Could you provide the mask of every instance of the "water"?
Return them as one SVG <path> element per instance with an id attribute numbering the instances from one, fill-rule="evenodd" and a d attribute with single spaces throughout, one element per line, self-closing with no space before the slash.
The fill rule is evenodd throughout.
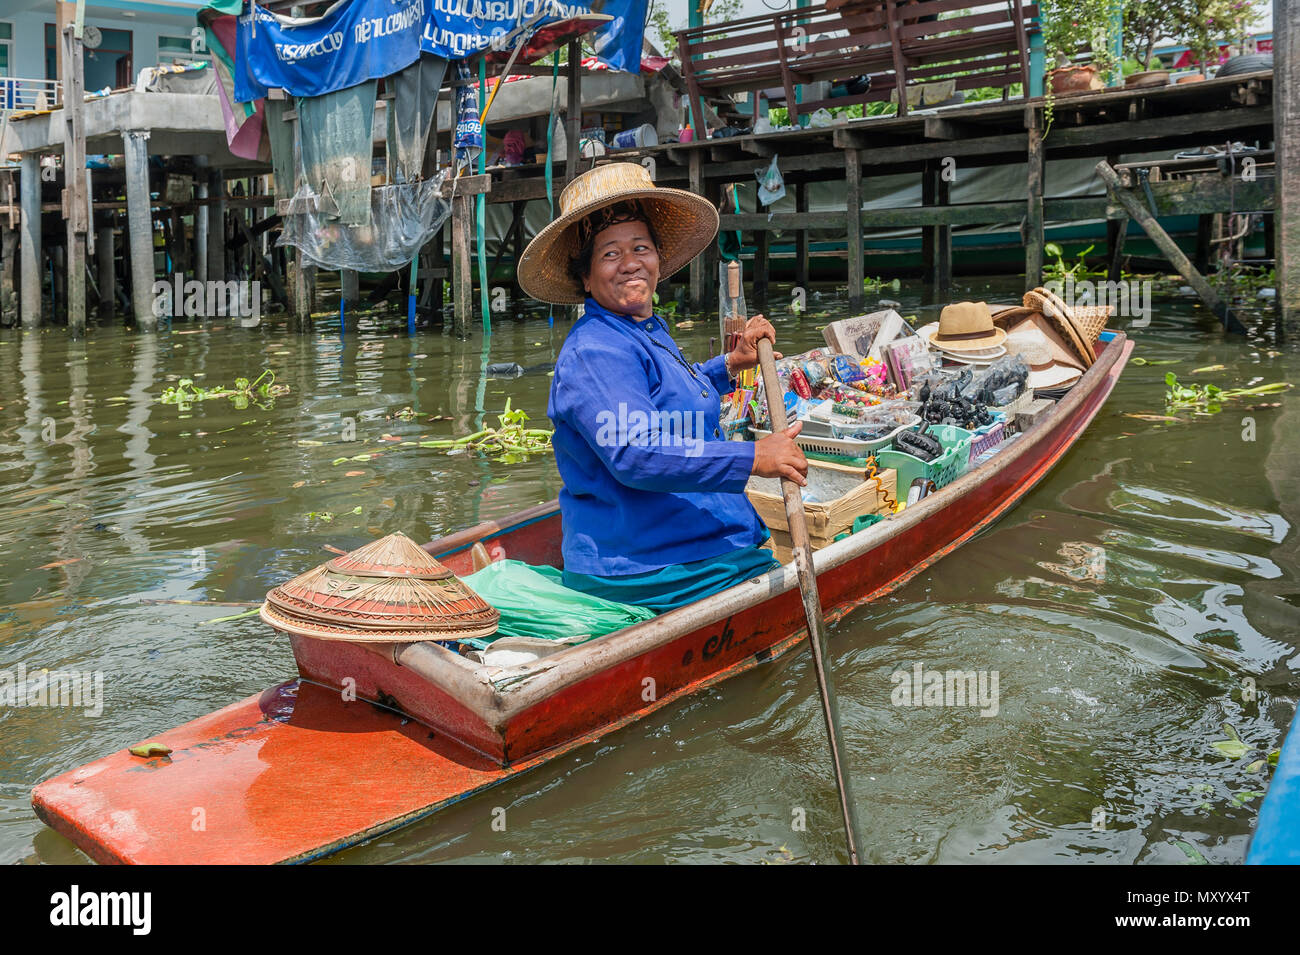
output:
<path id="1" fill-rule="evenodd" d="M 1179 364 L 1130 368 L 1085 438 L 1011 514 L 892 595 L 837 624 L 832 657 L 867 858 L 883 862 L 1235 863 L 1243 860 L 1268 773 L 1248 766 L 1278 747 L 1300 689 L 1296 513 L 1300 490 L 1297 396 L 1231 405 L 1218 416 L 1152 422 L 1129 414 L 1163 415 L 1164 372 L 1230 385 L 1300 379 L 1300 353 L 1262 333 L 1250 340 L 1228 339 L 1186 298 L 1160 302 L 1135 354 Z M 343 341 L 327 319 L 315 335 L 295 336 L 271 320 L 255 331 L 219 324 L 138 335 L 105 327 L 74 343 L 63 329 L 0 332 L 0 666 L 103 671 L 104 711 L 0 707 L 0 862 L 78 862 L 86 857 L 34 818 L 28 792 L 39 781 L 233 702 L 295 674 L 286 640 L 252 617 L 207 623 L 245 610 L 156 601 L 249 601 L 328 555 L 398 529 L 421 541 L 555 497 L 560 484 L 550 457 L 511 465 L 383 442 L 383 436 L 440 438 L 470 433 L 511 403 L 542 423 L 552 363 L 569 323 L 498 317 L 488 348 L 431 330 L 408 338 L 400 313 L 369 317 Z M 831 862 L 843 853 L 820 711 L 805 653 L 725 683 L 422 823 L 335 857 L 334 863 L 492 861 Z M 892 706 L 893 673 L 923 668 L 998 671 L 997 716 L 972 709 Z M 155 399 L 183 376 L 207 388 L 267 369 L 292 390 L 267 409 L 208 400 L 185 412 Z M 847 312 L 829 291 L 802 318 L 776 317 L 787 354 L 821 342 L 818 326 Z M 695 315 L 695 327 L 676 331 L 689 356 L 704 358 L 717 321 Z M 1212 747 L 1227 720 L 1253 752 L 1234 761 Z M 488 361 L 541 367 L 515 380 L 485 379 Z M 1014 288 L 962 288 L 958 294 L 1012 301 Z M 915 311 L 917 290 L 888 293 Z M 505 808 L 506 832 L 492 829 L 496 807 Z M 1258 699 L 1242 700 L 1245 679 L 1253 679 Z"/>

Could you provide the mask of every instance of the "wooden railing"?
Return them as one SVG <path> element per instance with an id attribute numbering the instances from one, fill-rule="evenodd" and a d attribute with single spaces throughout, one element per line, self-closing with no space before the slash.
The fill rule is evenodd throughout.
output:
<path id="1" fill-rule="evenodd" d="M 791 118 L 822 108 L 897 99 L 899 116 L 907 114 L 909 87 L 952 80 L 954 91 L 986 87 L 1000 88 L 1005 99 L 1014 83 L 1027 84 L 1029 75 L 1029 39 L 1038 7 L 1022 0 L 972 5 L 971 0 L 860 0 L 828 9 L 825 4 L 680 31 L 675 35 L 691 102 L 693 123 L 699 127 L 703 96 L 780 89 Z M 845 85 L 844 95 L 800 99 L 797 88 L 821 81 Z"/>

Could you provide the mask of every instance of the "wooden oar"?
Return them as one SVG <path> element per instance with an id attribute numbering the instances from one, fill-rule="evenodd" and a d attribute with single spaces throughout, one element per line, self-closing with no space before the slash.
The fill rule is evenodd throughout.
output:
<path id="1" fill-rule="evenodd" d="M 810 539 L 799 485 L 787 478 L 781 480 L 793 552 L 808 628 L 809 644 L 828 734 L 835 776 L 846 835 L 850 864 L 859 865 L 856 815 L 848 778 L 843 768 L 840 741 L 841 736 L 835 695 L 826 673 L 826 629 L 815 576 L 812 568 Z M 763 338 L 757 345 L 759 361 L 772 422 L 772 434 L 786 430 L 787 420 L 780 384 L 776 373 L 771 342 Z"/>

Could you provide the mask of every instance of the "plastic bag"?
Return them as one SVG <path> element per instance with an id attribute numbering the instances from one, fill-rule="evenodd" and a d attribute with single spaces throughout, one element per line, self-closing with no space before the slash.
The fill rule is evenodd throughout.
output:
<path id="1" fill-rule="evenodd" d="M 556 640 L 584 634 L 594 638 L 654 617 L 655 613 L 647 608 L 615 602 L 564 587 L 562 571 L 552 567 L 530 565 L 521 561 L 507 559 L 495 562 L 461 579 L 501 614 L 497 633 L 487 638 L 463 641 L 480 649 L 500 637 L 529 637 Z"/>
<path id="2" fill-rule="evenodd" d="M 786 192 L 783 178 L 778 165 L 778 157 L 774 154 L 766 170 L 760 169 L 754 170 L 758 184 L 758 199 L 763 206 L 769 206 L 785 196 Z"/>
<path id="3" fill-rule="evenodd" d="M 441 197 L 441 189 L 446 175 L 445 170 L 435 178 L 414 183 L 378 187 L 370 190 L 372 211 L 370 224 L 365 226 L 347 226 L 331 220 L 328 200 L 313 194 L 306 185 L 292 198 L 289 210 L 283 217 L 283 228 L 277 246 L 294 246 L 303 253 L 308 263 L 327 270 L 348 269 L 369 272 L 389 272 L 408 267 L 414 256 L 439 230 L 451 211 L 451 203 Z"/>

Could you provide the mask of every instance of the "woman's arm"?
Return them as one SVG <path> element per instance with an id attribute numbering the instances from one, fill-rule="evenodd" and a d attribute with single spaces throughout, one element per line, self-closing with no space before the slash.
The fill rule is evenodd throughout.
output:
<path id="1" fill-rule="evenodd" d="M 755 452 L 753 442 L 718 441 L 711 422 L 693 410 L 656 407 L 651 399 L 648 373 L 641 357 L 623 346 L 597 341 L 583 341 L 580 347 L 562 354 L 555 373 L 554 416 L 576 430 L 621 484 L 641 490 L 661 492 L 742 492 L 752 470 Z"/>

